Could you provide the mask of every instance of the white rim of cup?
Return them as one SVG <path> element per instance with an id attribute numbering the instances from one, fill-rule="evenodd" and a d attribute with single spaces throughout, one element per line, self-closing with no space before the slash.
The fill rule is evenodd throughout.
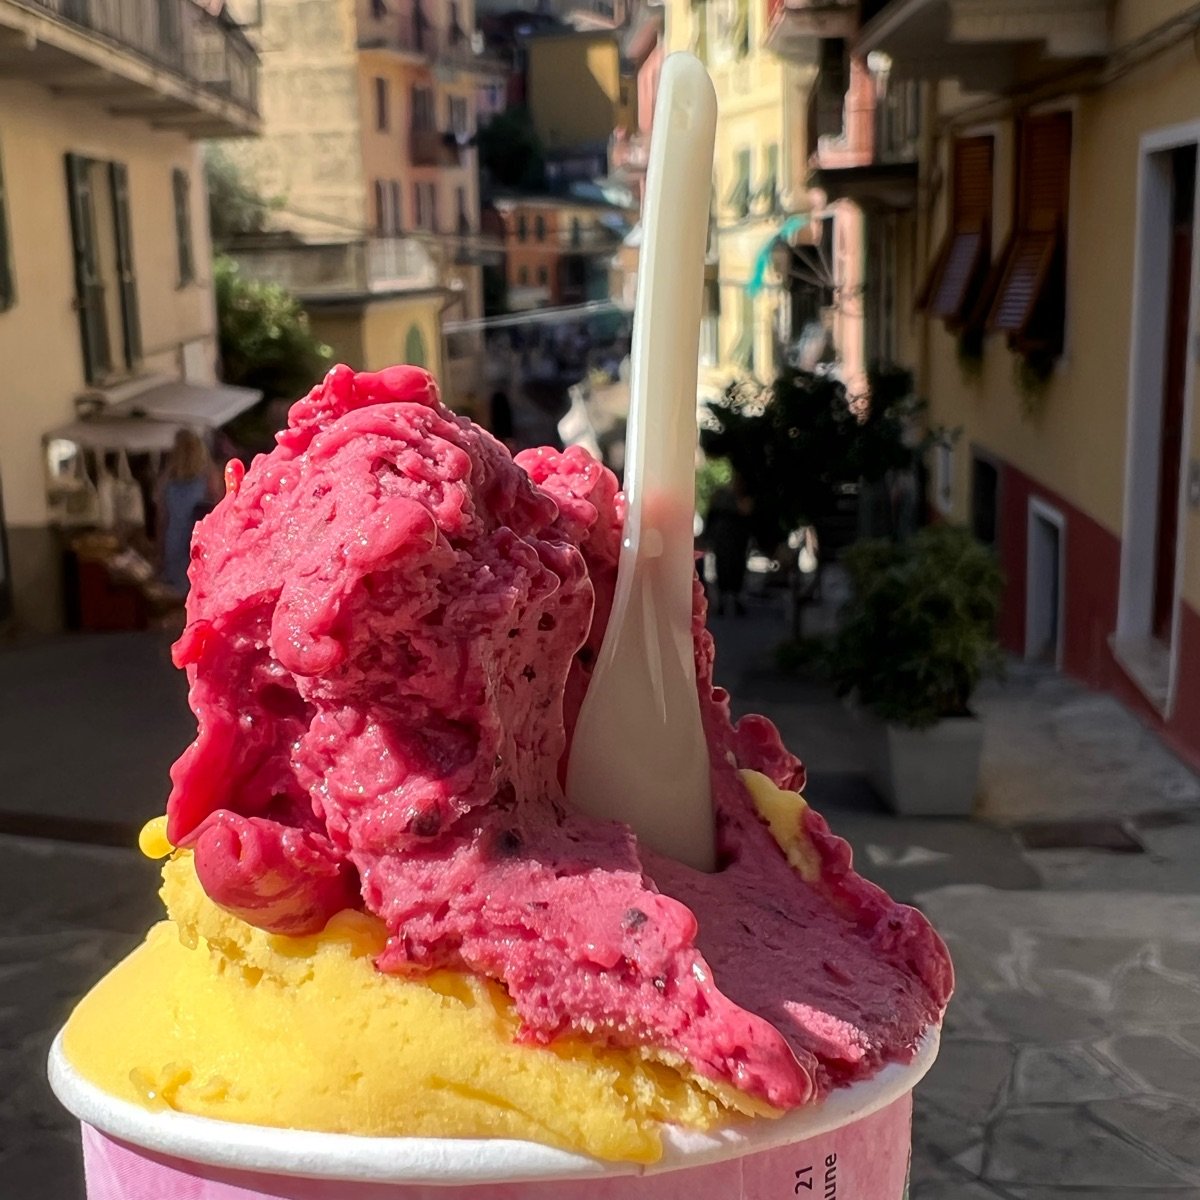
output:
<path id="1" fill-rule="evenodd" d="M 57 1097 L 74 1116 L 108 1136 L 161 1155 L 231 1170 L 357 1182 L 460 1185 L 558 1179 L 582 1179 L 660 1173 L 703 1165 L 796 1143 L 863 1119 L 911 1091 L 930 1068 L 938 1051 L 940 1028 L 928 1029 L 909 1064 L 890 1064 L 868 1079 L 834 1091 L 818 1105 L 800 1108 L 777 1119 L 758 1120 L 707 1133 L 664 1126 L 664 1157 L 652 1165 L 605 1161 L 548 1146 L 515 1139 L 372 1137 L 247 1125 L 168 1110 L 152 1111 L 104 1092 L 78 1074 L 63 1052 L 61 1032 L 54 1040 L 48 1062 L 49 1081 Z"/>

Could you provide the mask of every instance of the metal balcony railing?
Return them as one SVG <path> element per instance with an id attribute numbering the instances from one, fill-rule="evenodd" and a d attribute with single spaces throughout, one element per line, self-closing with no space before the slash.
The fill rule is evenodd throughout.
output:
<path id="1" fill-rule="evenodd" d="M 43 14 L 91 35 L 210 92 L 225 97 L 254 116 L 258 114 L 258 56 L 239 28 L 215 17 L 190 0 L 6 0 L 29 11 Z"/>

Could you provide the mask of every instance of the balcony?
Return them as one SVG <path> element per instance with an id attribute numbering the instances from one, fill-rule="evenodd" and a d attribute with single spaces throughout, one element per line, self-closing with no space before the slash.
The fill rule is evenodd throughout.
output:
<path id="1" fill-rule="evenodd" d="M 157 128 L 184 132 L 195 139 L 253 135 L 259 131 L 257 54 L 236 25 L 208 13 L 191 0 L 0 0 L 0 76 L 24 78 L 53 89 L 55 95 L 83 100 L 115 115 L 142 119 Z"/>
<path id="2" fill-rule="evenodd" d="M 440 27 L 431 22 L 419 4 L 408 11 L 389 11 L 380 15 L 360 17 L 357 48 L 362 51 L 383 51 L 395 54 L 413 63 L 434 65 L 446 72 L 486 75 L 505 73 L 506 69 L 499 59 L 484 50 L 480 35 L 471 33 L 462 27 L 455 12 L 446 26 Z"/>
<path id="3" fill-rule="evenodd" d="M 413 238 L 387 237 L 317 244 L 302 243 L 287 237 L 268 236 L 244 240 L 228 249 L 244 275 L 252 279 L 278 284 L 297 294 L 303 300 L 358 299 L 437 286 L 439 279 L 436 265 L 421 241 Z"/>
<path id="4" fill-rule="evenodd" d="M 1062 69 L 1100 58 L 1111 50 L 1107 0 L 893 0 L 864 25 L 853 49 L 859 54 L 882 52 L 893 57 L 910 77 L 933 80 L 953 77 L 973 91 L 1003 92 L 1041 65 Z"/>
<path id="5" fill-rule="evenodd" d="M 858 0 L 767 0 L 767 18 L 764 46 L 780 57 L 795 62 L 810 65 L 816 62 L 819 41 L 830 39 L 849 39 L 858 29 Z"/>
<path id="6" fill-rule="evenodd" d="M 825 192 L 828 201 L 848 199 L 867 209 L 900 211 L 911 208 L 916 201 L 917 161 L 921 116 L 919 81 L 894 79 L 885 71 L 871 72 L 860 58 L 850 63 L 849 85 L 843 97 L 841 130 L 819 136 L 812 164 L 811 184 Z"/>
<path id="7" fill-rule="evenodd" d="M 411 129 L 410 134 L 410 158 L 413 166 L 424 167 L 459 168 L 464 165 L 464 153 L 468 143 L 455 132 L 433 129 Z"/>

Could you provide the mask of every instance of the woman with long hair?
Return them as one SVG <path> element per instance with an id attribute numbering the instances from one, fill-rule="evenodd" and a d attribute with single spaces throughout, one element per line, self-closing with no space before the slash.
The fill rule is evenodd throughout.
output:
<path id="1" fill-rule="evenodd" d="M 192 534 L 195 524 L 221 496 L 220 474 L 203 439 L 193 430 L 183 428 L 178 431 L 159 484 L 157 528 L 163 581 L 181 595 L 186 595 L 189 585 L 187 574 Z"/>

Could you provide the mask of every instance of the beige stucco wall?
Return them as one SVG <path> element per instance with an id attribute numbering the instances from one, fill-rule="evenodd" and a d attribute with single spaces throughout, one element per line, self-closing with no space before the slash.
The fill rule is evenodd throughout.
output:
<path id="1" fill-rule="evenodd" d="M 406 360 L 405 348 L 410 329 L 419 329 L 426 351 L 426 360 L 422 365 L 442 382 L 444 376 L 442 357 L 442 339 L 440 321 L 442 293 L 433 293 L 373 302 L 365 315 L 363 325 L 363 349 L 365 370 L 377 370 Z"/>
<path id="2" fill-rule="evenodd" d="M 68 152 L 125 164 L 128 169 L 133 228 L 133 250 L 144 353 L 142 371 L 182 375 L 182 345 L 191 344 L 192 379 L 212 379 L 216 350 L 207 212 L 198 147 L 179 134 L 157 131 L 135 120 L 113 118 L 98 106 L 56 99 L 48 89 L 0 79 L 0 154 L 3 160 L 17 299 L 14 307 L 0 314 L 0 469 L 18 622 L 35 629 L 57 626 L 60 565 L 48 532 L 42 445 L 43 434 L 74 417 L 74 400 L 86 385 L 75 296 L 74 268 L 64 158 Z M 180 288 L 171 171 L 177 167 L 190 171 L 192 236 L 197 280 Z M 113 346 L 120 346 L 120 327 L 112 332 Z"/>
<path id="3" fill-rule="evenodd" d="M 359 140 L 360 123 L 355 0 L 270 0 L 262 5 L 263 22 L 255 37 L 261 55 L 260 100 L 263 122 L 263 137 L 224 142 L 224 149 L 242 168 L 246 182 L 268 199 L 280 198 L 285 206 L 277 223 L 302 234 L 326 238 L 346 235 L 365 228 L 369 219 Z"/>
<path id="4" fill-rule="evenodd" d="M 969 445 L 976 442 L 1054 490 L 1119 537 L 1124 505 L 1134 265 L 1140 139 L 1144 134 L 1195 119 L 1200 112 L 1200 82 L 1190 42 L 1107 89 L 1061 102 L 1075 111 L 1068 251 L 1067 350 L 1028 414 L 1022 412 L 1027 398 L 1014 380 L 1015 359 L 1000 336 L 989 336 L 978 375 L 960 366 L 954 339 L 936 322 L 930 325 L 928 386 L 933 420 L 963 427 L 962 450 L 957 454 L 953 516 L 966 519 L 969 494 Z M 1011 123 L 1001 123 L 996 152 L 996 247 L 1001 246 L 1011 220 L 1013 139 Z M 1140 5 L 1120 4 L 1118 26 L 1127 33 L 1145 28 L 1146 9 L 1178 11 L 1182 4 Z M 1200 554 L 1191 554 L 1186 568 L 1187 598 L 1200 603 Z M 1200 545 L 1200 520 L 1189 516 L 1189 542 Z M 936 233 L 944 228 L 945 196 L 941 197 Z M 1200 450 L 1198 422 L 1192 421 L 1193 439 Z"/>
<path id="5" fill-rule="evenodd" d="M 6 518 L 10 525 L 42 525 L 47 520 L 41 454 L 42 433 L 73 417 L 73 399 L 85 386 L 79 323 L 75 308 L 75 283 L 64 158 L 67 153 L 123 162 L 128 166 L 133 225 L 133 247 L 146 371 L 180 375 L 182 343 L 202 340 L 205 349 L 196 359 L 215 362 L 214 317 L 205 197 L 197 147 L 181 135 L 156 131 L 139 122 L 112 118 L 96 106 L 55 100 L 49 90 L 0 80 L 0 153 L 3 157 L 17 296 L 16 306 L 0 314 L 0 361 L 5 369 L 0 391 L 0 455 Z M 184 168 L 192 174 L 192 233 L 198 282 L 179 288 L 172 186 L 172 169 Z M 120 328 L 113 332 L 114 345 L 119 344 Z"/>

